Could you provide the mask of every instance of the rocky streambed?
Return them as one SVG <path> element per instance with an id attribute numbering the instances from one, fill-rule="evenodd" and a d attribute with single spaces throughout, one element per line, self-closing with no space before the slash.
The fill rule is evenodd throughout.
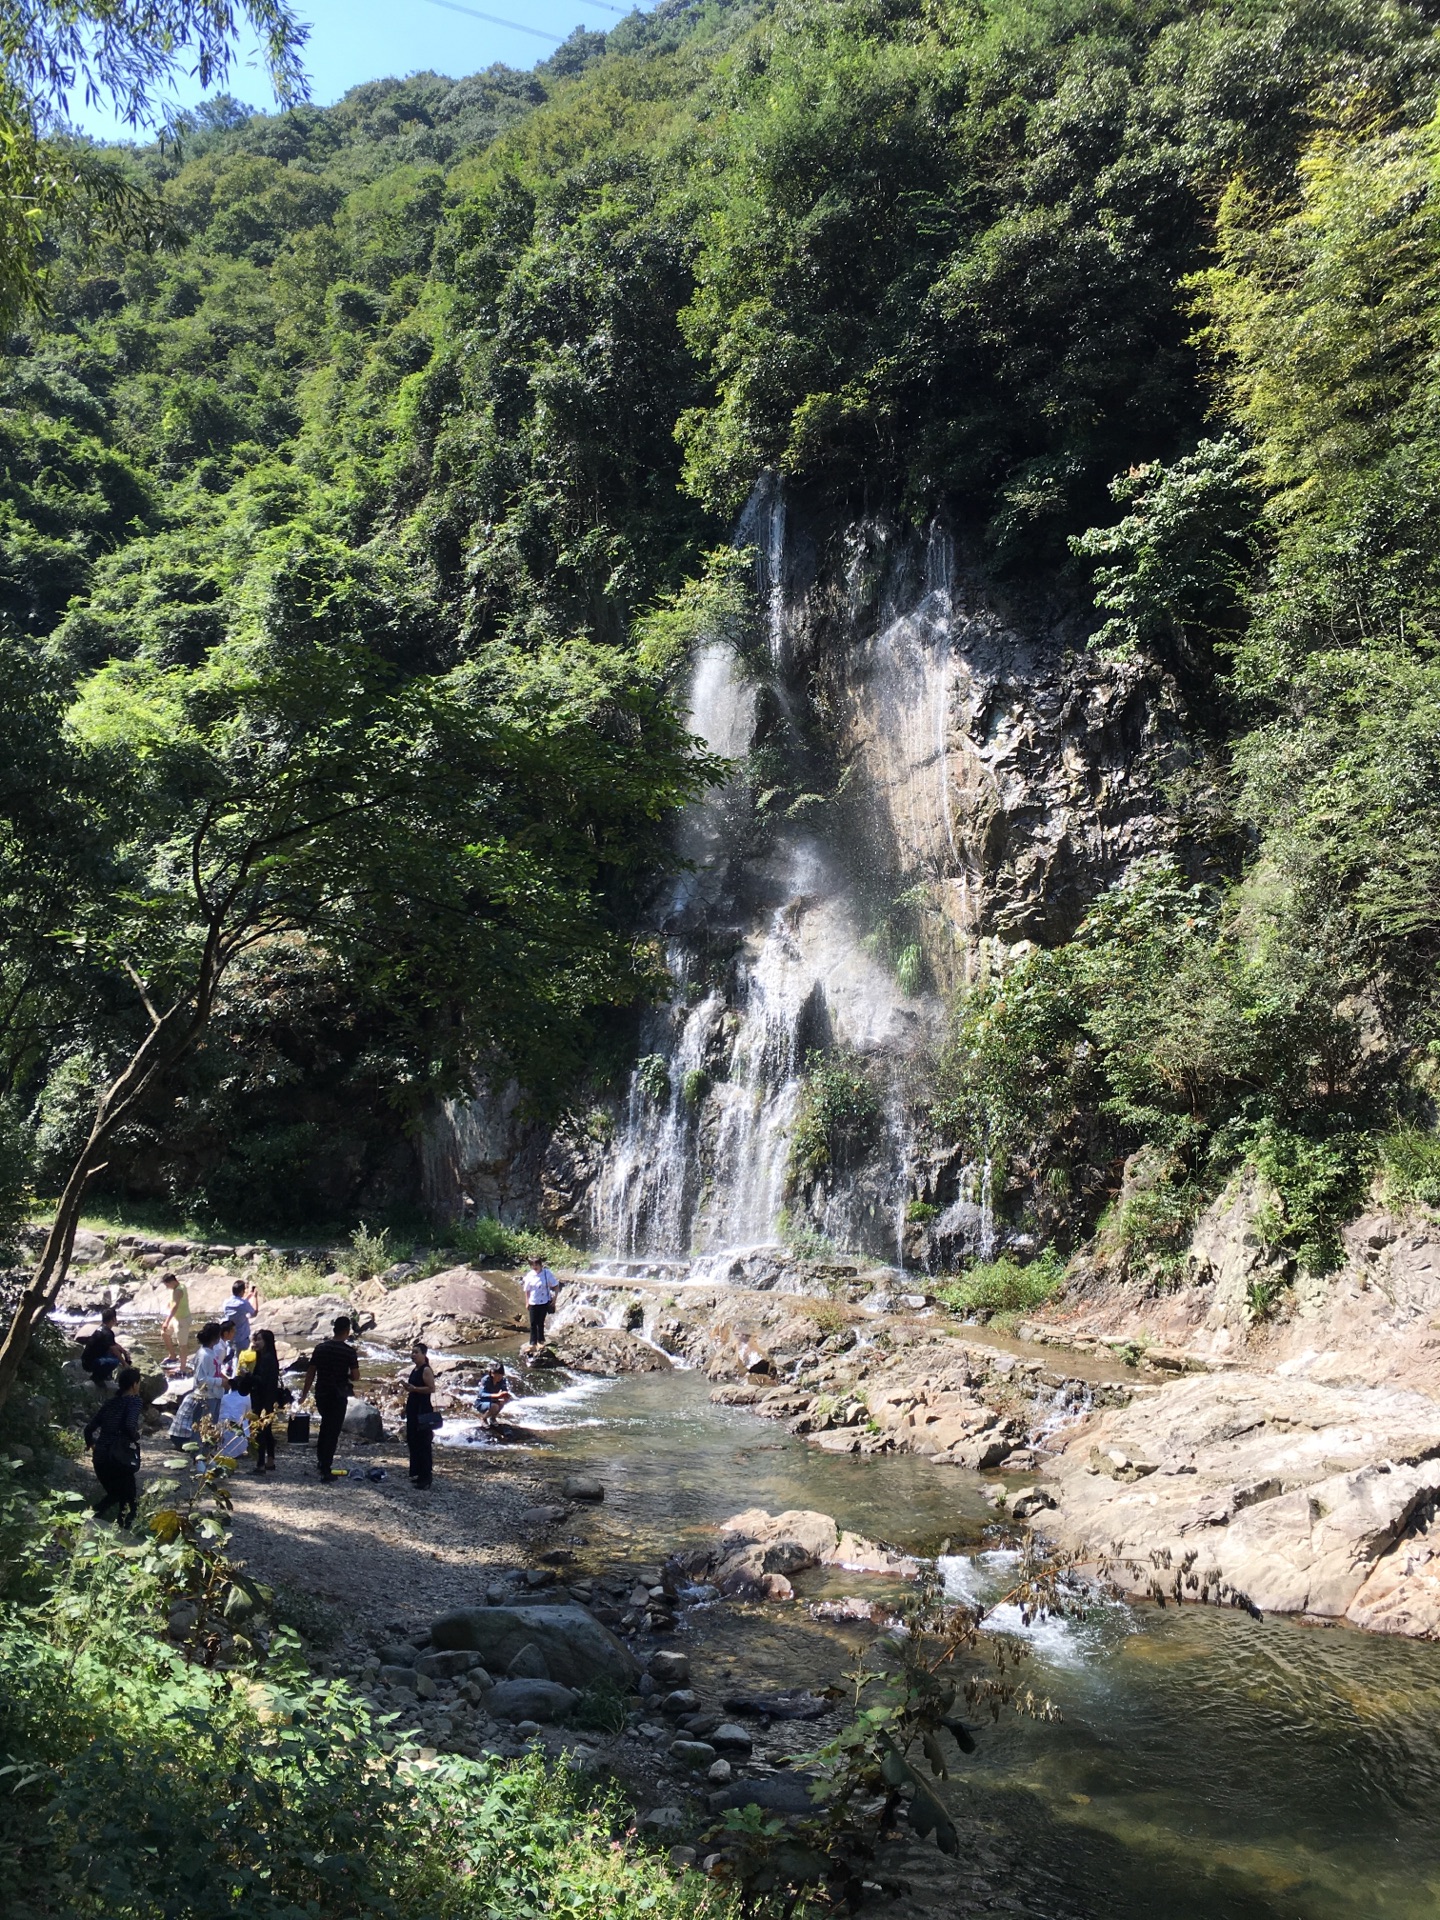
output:
<path id="1" fill-rule="evenodd" d="M 433 1749 L 517 1751 L 536 1739 L 573 1765 L 620 1778 L 654 1832 L 703 1849 L 715 1794 L 762 1782 L 778 1808 L 838 1712 L 825 1697 L 892 1615 L 916 1562 L 935 1558 L 954 1597 L 986 1599 L 1002 1590 L 1018 1527 L 1110 1554 L 1136 1605 L 1099 1602 L 1082 1621 L 991 1621 L 1028 1645 L 1034 1688 L 1060 1708 L 1060 1721 L 1002 1718 L 946 1792 L 967 1839 L 960 1869 L 927 1848 L 904 1849 L 914 1912 L 1018 1911 L 1040 1915 L 1321 1920 L 1362 1913 L 1416 1920 L 1440 1899 L 1440 1851 L 1425 1810 L 1440 1787 L 1438 1652 L 1419 1637 L 1351 1633 L 1357 1596 L 1424 1546 L 1432 1430 L 1423 1380 L 1338 1379 L 1336 1359 L 1305 1361 L 1302 1329 L 1278 1327 L 1225 1353 L 1116 1301 L 1079 1301 L 1019 1338 L 963 1325 L 871 1274 L 776 1273 L 781 1285 L 685 1284 L 678 1273 L 574 1276 L 553 1334 L 556 1366 L 527 1377 L 510 1445 L 492 1445 L 464 1418 L 476 1350 L 517 1345 L 512 1278 L 466 1270 L 362 1289 L 339 1275 L 325 1296 L 286 1297 L 266 1308 L 296 1352 L 343 1306 L 362 1317 L 366 1391 L 382 1437 L 348 1437 L 341 1463 L 388 1473 L 321 1489 L 283 1455 L 277 1480 L 238 1486 L 236 1544 L 263 1576 L 310 1591 L 340 1625 L 326 1661 Z M 400 1345 L 418 1331 L 434 1341 L 451 1407 L 432 1495 L 408 1489 L 389 1398 Z M 446 1618 L 580 1607 L 629 1662 L 605 1684 L 551 1663 L 542 1638 L 457 1645 Z M 75 1275 L 76 1309 L 118 1287 L 140 1340 L 149 1339 L 147 1277 L 98 1259 Z M 191 1258 L 192 1305 L 203 1312 L 236 1263 Z M 1240 1549 L 1294 1583 L 1296 1612 L 1282 1614 Z M 1297 1532 L 1258 1544 L 1248 1532 L 1267 1508 Z M 1258 1608 L 1170 1605 L 1178 1579 L 1182 1599 L 1270 1601 Z M 1336 1482 L 1360 1482 L 1350 1507 L 1326 1506 Z M 1377 1303 L 1368 1336 L 1395 1340 Z M 1294 1547 L 1307 1515 L 1309 1562 Z"/>

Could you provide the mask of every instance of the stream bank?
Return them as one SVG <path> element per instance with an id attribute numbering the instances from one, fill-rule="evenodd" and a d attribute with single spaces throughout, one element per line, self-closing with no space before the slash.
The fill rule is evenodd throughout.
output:
<path id="1" fill-rule="evenodd" d="M 341 1462 L 384 1466 L 389 1478 L 321 1488 L 286 1454 L 275 1482 L 237 1481 L 237 1544 L 257 1572 L 316 1594 L 340 1623 L 329 1661 L 437 1748 L 464 1743 L 516 1752 L 530 1737 L 623 1780 L 644 1815 L 669 1806 L 702 1828 L 712 1788 L 670 1757 L 673 1723 L 645 1708 L 624 1732 L 548 1727 L 524 1737 L 446 1679 L 430 1698 L 381 1678 L 382 1655 L 456 1605 L 570 1596 L 634 1636 L 635 1651 L 683 1650 L 702 1709 L 717 1710 L 730 1690 L 820 1689 L 843 1673 L 877 1630 L 864 1611 L 904 1583 L 833 1567 L 796 1571 L 789 1600 L 726 1599 L 680 1610 L 660 1632 L 625 1620 L 637 1585 L 650 1589 L 670 1555 L 714 1543 L 717 1524 L 744 1508 L 815 1509 L 850 1531 L 914 1556 L 949 1548 L 945 1571 L 956 1597 L 987 1591 L 1023 1494 L 1048 1489 L 1065 1469 L 1057 1441 L 1086 1422 L 1160 1420 L 1189 1393 L 1233 1383 L 1235 1369 L 1177 1372 L 1172 1357 L 1147 1365 L 1119 1332 L 1079 1330 L 1083 1348 L 960 1325 L 920 1304 L 866 1310 L 878 1282 L 801 1274 L 812 1292 L 685 1284 L 674 1274 L 573 1276 L 554 1343 L 577 1367 L 529 1376 L 537 1391 L 523 1410 L 529 1440 L 491 1446 L 467 1423 L 457 1383 L 431 1496 L 409 1490 L 395 1440 L 346 1440 Z M 1031 1682 L 1062 1709 L 1058 1724 L 1008 1716 L 979 1735 L 979 1752 L 946 1791 L 965 1836 L 959 1869 L 928 1847 L 907 1849 L 905 1912 L 1013 1911 L 1051 1920 L 1350 1920 L 1421 1920 L 1440 1898 L 1440 1863 L 1427 1810 L 1440 1786 L 1440 1663 L 1432 1646 L 1212 1607 L 1160 1607 L 1103 1605 L 1086 1622 L 1051 1623 L 1031 1636 Z M 478 1272 L 386 1289 L 385 1312 L 407 1330 L 422 1308 L 497 1346 L 514 1303 L 509 1276 Z M 747 1768 L 755 1778 L 782 1776 L 825 1727 L 754 1727 Z M 368 1328 L 364 1389 L 381 1402 L 396 1359 Z M 312 1297 L 276 1303 L 296 1325 L 321 1323 L 334 1302 Z M 589 1474 L 604 1486 L 598 1504 L 565 1497 L 565 1481 Z M 144 1294 L 131 1274 L 128 1324 L 145 1334 Z M 1155 1479 L 1088 1478 L 1126 1499 Z M 109 1286 L 99 1269 L 76 1276 L 76 1288 Z M 442 1353 L 463 1381 L 466 1353 Z"/>

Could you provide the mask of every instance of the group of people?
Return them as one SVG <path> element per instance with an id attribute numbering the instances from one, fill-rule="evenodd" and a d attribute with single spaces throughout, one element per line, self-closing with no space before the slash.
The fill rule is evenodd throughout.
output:
<path id="1" fill-rule="evenodd" d="M 253 1326 L 260 1304 L 255 1287 L 237 1278 L 222 1318 L 201 1326 L 190 1368 L 191 1388 L 170 1426 L 171 1438 L 214 1437 L 214 1457 L 244 1458 L 253 1436 L 256 1446 L 255 1475 L 276 1471 L 275 1424 L 293 1396 L 284 1385 L 273 1331 Z M 129 1527 L 136 1511 L 142 1413 L 141 1374 L 116 1336 L 116 1309 L 106 1307 L 99 1327 L 82 1338 L 81 1365 L 97 1384 L 114 1388 L 89 1421 L 84 1433 L 105 1497 L 96 1511 L 100 1518 L 116 1507 L 120 1526 Z M 359 1353 L 351 1343 L 352 1321 L 340 1315 L 307 1359 L 301 1398 L 313 1397 L 318 1420 L 316 1473 L 324 1484 L 345 1477 L 333 1468 L 349 1400 L 359 1376 Z M 433 1404 L 438 1385 L 425 1342 L 413 1344 L 404 1415 L 410 1480 L 419 1491 L 433 1483 L 433 1438 L 444 1419 Z M 524 1282 L 532 1354 L 544 1344 L 545 1322 L 559 1292 L 558 1279 L 538 1256 L 530 1261 Z M 168 1363 L 178 1362 L 190 1339 L 190 1312 L 187 1292 L 176 1274 L 161 1275 L 170 1297 L 161 1332 Z M 491 1362 L 483 1371 L 474 1406 L 492 1431 L 513 1396 L 503 1363 Z"/>

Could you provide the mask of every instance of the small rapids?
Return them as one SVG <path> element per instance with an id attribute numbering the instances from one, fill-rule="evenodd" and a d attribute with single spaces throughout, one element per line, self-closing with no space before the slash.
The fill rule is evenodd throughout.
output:
<path id="1" fill-rule="evenodd" d="M 1058 1709 L 1058 1720 L 1010 1712 L 977 1728 L 977 1752 L 943 1789 L 962 1814 L 999 1833 L 1064 1886 L 1049 1912 L 1091 1920 L 1434 1920 L 1440 1905 L 1440 1648 L 1210 1608 L 1133 1608 L 1100 1599 L 1079 1616 L 1024 1623 L 1015 1610 L 992 1613 L 986 1627 L 1025 1645 L 1017 1682 Z M 979 1477 L 902 1454 L 863 1459 L 826 1454 L 743 1410 L 710 1404 L 708 1382 L 694 1372 L 560 1381 L 516 1409 L 560 1466 L 591 1470 L 603 1480 L 606 1551 L 657 1562 L 741 1507 L 818 1508 L 859 1533 L 922 1556 L 952 1544 L 939 1565 L 948 1593 L 958 1601 L 990 1603 L 1008 1587 L 1015 1557 L 995 1541 Z M 850 1666 L 866 1631 L 814 1621 L 805 1603 L 847 1594 L 898 1598 L 903 1585 L 863 1574 L 819 1571 L 795 1577 L 800 1605 L 756 1610 L 704 1606 L 682 1616 L 688 1632 L 756 1684 L 824 1686 Z"/>

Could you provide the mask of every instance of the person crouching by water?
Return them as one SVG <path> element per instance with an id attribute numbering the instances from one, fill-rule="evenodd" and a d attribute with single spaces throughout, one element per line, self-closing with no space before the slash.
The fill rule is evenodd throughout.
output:
<path id="1" fill-rule="evenodd" d="M 138 1502 L 137 1477 L 140 1461 L 140 1440 L 142 1409 L 140 1394 L 141 1374 L 138 1368 L 126 1366 L 117 1374 L 114 1394 L 96 1410 L 84 1430 L 84 1442 L 92 1448 L 92 1466 L 106 1496 L 95 1510 L 95 1518 L 103 1519 L 112 1507 L 118 1507 L 118 1525 L 128 1530 L 134 1519 Z"/>
<path id="2" fill-rule="evenodd" d="M 116 1334 L 117 1313 L 115 1307 L 107 1307 L 102 1311 L 100 1327 L 84 1337 L 81 1343 L 81 1367 L 99 1386 L 107 1386 L 130 1361 L 131 1355 L 118 1341 Z"/>
<path id="3" fill-rule="evenodd" d="M 502 1362 L 490 1362 L 481 1376 L 475 1400 L 475 1411 L 481 1415 L 484 1425 L 492 1431 L 498 1428 L 500 1415 L 512 1397 Z"/>
<path id="4" fill-rule="evenodd" d="M 530 1342 L 528 1351 L 534 1352 L 545 1344 L 545 1320 L 553 1306 L 559 1290 L 559 1281 L 539 1255 L 530 1257 L 529 1267 L 523 1282 L 529 1317 Z"/>
<path id="5" fill-rule="evenodd" d="M 317 1449 L 317 1474 L 326 1483 L 344 1477 L 333 1472 L 333 1461 L 344 1421 L 347 1401 L 359 1371 L 359 1355 L 348 1343 L 351 1324 L 349 1316 L 339 1316 L 333 1323 L 332 1337 L 317 1344 L 312 1353 L 304 1379 L 302 1394 L 309 1395 L 313 1386 L 315 1403 L 319 1418 Z"/>
<path id="6" fill-rule="evenodd" d="M 257 1463 L 254 1470 L 257 1475 L 276 1471 L 275 1444 L 275 1426 L 281 1401 L 281 1384 L 280 1365 L 273 1332 L 265 1327 L 255 1332 L 255 1358 L 250 1378 L 251 1431 L 257 1446 Z"/>
<path id="7" fill-rule="evenodd" d="M 405 1424 L 409 1461 L 409 1477 L 419 1491 L 431 1488 L 433 1477 L 433 1436 L 435 1421 L 432 1399 L 437 1382 L 428 1360 L 428 1347 L 422 1342 L 415 1342 L 411 1351 L 413 1365 L 407 1381 L 409 1389 L 405 1407 Z"/>

